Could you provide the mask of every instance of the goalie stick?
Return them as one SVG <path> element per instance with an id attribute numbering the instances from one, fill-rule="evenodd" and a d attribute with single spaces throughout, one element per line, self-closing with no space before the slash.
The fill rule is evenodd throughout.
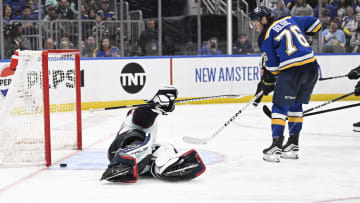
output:
<path id="1" fill-rule="evenodd" d="M 207 137 L 200 138 L 198 137 L 184 136 L 183 138 L 184 142 L 192 144 L 206 144 L 211 140 L 218 134 L 233 121 L 250 105 L 257 99 L 263 95 L 263 91 L 260 91 L 259 93 L 255 95 L 256 96 L 242 108 L 237 112 L 220 127 L 216 132 L 211 135 Z"/>
<path id="2" fill-rule="evenodd" d="M 303 110 L 304 117 L 305 115 L 305 114 L 309 112 L 322 107 L 326 105 L 330 104 L 334 102 L 342 99 L 352 95 L 353 93 L 354 95 L 354 92 L 350 92 L 350 93 L 343 95 L 332 100 L 326 102 L 317 106 L 311 108 L 304 111 Z M 270 108 L 265 105 L 263 107 L 263 111 L 266 115 L 267 116 L 270 118 L 272 118 L 271 116 L 272 112 L 271 112 Z"/>
<path id="3" fill-rule="evenodd" d="M 222 95 L 214 96 L 202 97 L 187 99 L 179 100 L 175 100 L 174 103 L 182 103 L 199 101 L 206 100 L 214 99 L 227 98 L 236 98 L 240 97 L 240 95 L 236 95 L 230 94 L 228 95 Z M 93 109 L 91 108 L 90 107 L 90 112 L 98 111 L 102 111 L 118 109 L 126 108 L 130 108 L 144 106 L 149 106 L 156 105 L 153 103 L 147 103 L 145 104 L 128 105 L 122 106 L 110 107 Z"/>
<path id="4" fill-rule="evenodd" d="M 335 79 L 347 77 L 348 75 L 347 74 L 345 75 L 336 76 L 324 78 L 319 78 L 319 81 L 327 80 L 331 79 Z"/>

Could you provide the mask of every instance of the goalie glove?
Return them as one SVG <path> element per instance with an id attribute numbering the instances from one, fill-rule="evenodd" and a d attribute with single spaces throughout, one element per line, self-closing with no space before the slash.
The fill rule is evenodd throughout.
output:
<path id="1" fill-rule="evenodd" d="M 260 86 L 261 90 L 263 90 L 263 95 L 267 95 L 273 91 L 275 87 L 276 79 L 274 75 L 272 75 L 272 73 L 267 70 L 265 70 L 259 86 Z"/>
<path id="2" fill-rule="evenodd" d="M 351 70 L 348 74 L 348 78 L 352 80 L 360 78 L 360 66 L 358 66 L 358 67 Z"/>
<path id="3" fill-rule="evenodd" d="M 360 80 L 355 87 L 355 91 L 354 92 L 355 96 L 360 96 Z"/>
<path id="4" fill-rule="evenodd" d="M 160 88 L 156 94 L 148 103 L 154 103 L 155 105 L 153 109 L 154 112 L 164 115 L 167 115 L 167 112 L 171 112 L 175 109 L 175 105 L 174 102 L 177 97 L 178 92 L 176 88 L 172 86 L 166 86 L 161 88 Z"/>

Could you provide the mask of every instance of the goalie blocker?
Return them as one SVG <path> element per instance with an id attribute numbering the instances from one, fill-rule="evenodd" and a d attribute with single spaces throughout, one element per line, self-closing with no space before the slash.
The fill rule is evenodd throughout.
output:
<path id="1" fill-rule="evenodd" d="M 159 90 L 155 96 L 148 102 L 155 104 L 150 106 L 144 106 L 133 109 L 129 111 L 115 139 L 110 146 L 108 150 L 108 158 L 110 163 L 100 179 L 112 182 L 136 182 L 139 176 L 151 176 L 166 180 L 187 180 L 192 179 L 202 174 L 206 169 L 205 165 L 199 155 L 194 149 L 188 150 L 184 150 L 180 152 L 170 144 L 160 144 L 156 143 L 157 131 L 157 126 L 156 119 L 158 115 L 165 115 L 175 109 L 174 101 L 177 96 L 177 90 L 173 87 L 166 87 Z"/>

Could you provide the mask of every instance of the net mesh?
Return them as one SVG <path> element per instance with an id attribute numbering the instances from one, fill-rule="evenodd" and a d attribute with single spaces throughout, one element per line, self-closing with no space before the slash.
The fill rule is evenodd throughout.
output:
<path id="1" fill-rule="evenodd" d="M 45 146 L 44 121 L 44 109 L 42 85 L 42 78 L 44 73 L 42 71 L 42 51 L 21 51 L 19 54 L 19 61 L 5 100 L 0 111 L 0 115 L 2 119 L 0 126 L 0 165 L 9 166 L 45 165 Z M 76 103 L 75 84 L 75 53 L 49 53 L 48 60 L 50 114 L 50 125 L 52 160 L 57 159 L 72 150 L 76 149 L 77 140 L 76 133 Z"/>

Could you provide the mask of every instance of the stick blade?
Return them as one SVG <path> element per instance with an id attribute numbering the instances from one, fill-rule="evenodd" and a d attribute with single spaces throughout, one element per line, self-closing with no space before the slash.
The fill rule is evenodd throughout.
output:
<path id="1" fill-rule="evenodd" d="M 209 139 L 207 138 L 198 138 L 194 137 L 184 136 L 183 138 L 184 142 L 191 144 L 203 144 L 203 145 L 208 143 L 209 141 Z"/>

